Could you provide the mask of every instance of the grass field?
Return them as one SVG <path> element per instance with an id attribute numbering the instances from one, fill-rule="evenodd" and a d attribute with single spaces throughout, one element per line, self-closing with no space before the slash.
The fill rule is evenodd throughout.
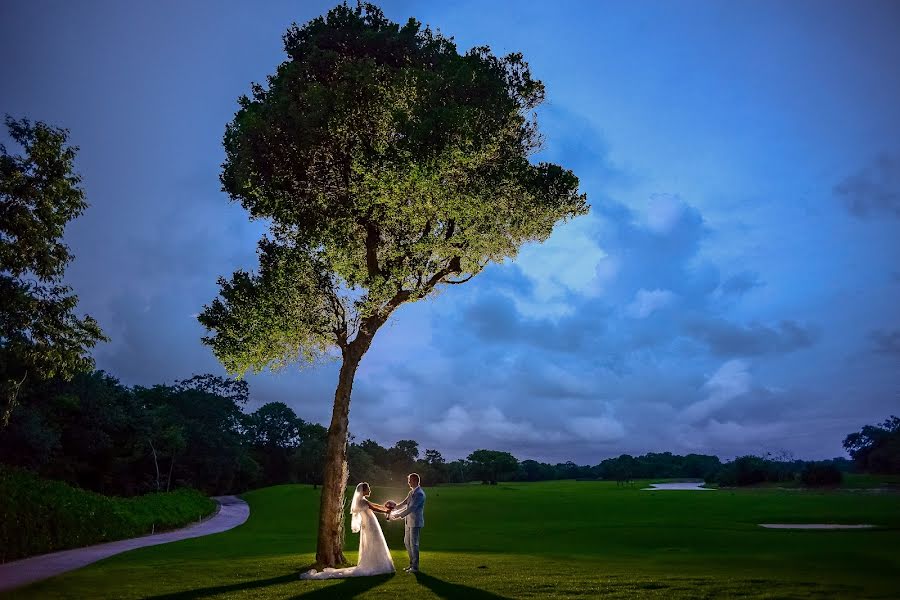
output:
<path id="1" fill-rule="evenodd" d="M 318 491 L 308 486 L 279 486 L 246 493 L 252 514 L 246 525 L 222 534 L 133 551 L 12 593 L 19 598 L 151 598 L 158 599 L 241 598 L 462 598 L 469 600 L 508 598 L 599 597 L 717 598 L 724 597 L 776 598 L 797 597 L 833 598 L 896 597 L 900 586 L 900 494 L 854 490 L 819 492 L 796 490 L 717 490 L 712 492 L 640 491 L 643 481 L 624 489 L 612 483 L 564 481 L 491 486 L 465 485 L 427 488 L 426 526 L 422 534 L 421 573 L 331 581 L 299 581 L 298 571 L 313 561 Z M 866 531 L 783 531 L 758 528 L 762 522 L 874 523 L 880 528 Z M 392 522 L 384 527 L 398 569 L 408 565 L 402 543 L 402 523 Z M 372 499 L 402 498 L 404 491 L 375 488 Z M 348 533 L 348 559 L 355 560 L 358 537 Z"/>

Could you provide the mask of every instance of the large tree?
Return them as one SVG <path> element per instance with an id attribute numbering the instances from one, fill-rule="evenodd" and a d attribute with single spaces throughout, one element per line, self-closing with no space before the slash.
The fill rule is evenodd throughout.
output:
<path id="1" fill-rule="evenodd" d="M 587 212 L 586 197 L 578 191 L 578 177 L 558 165 L 528 161 L 541 142 L 533 110 L 544 100 L 544 89 L 518 53 L 496 58 L 486 46 L 459 53 L 453 41 L 410 19 L 403 27 L 386 19 L 378 7 L 362 3 L 354 8 L 342 5 L 302 26 L 293 25 L 283 37 L 287 58 L 264 85 L 253 84 L 251 96 L 239 98 L 240 107 L 225 133 L 226 159 L 221 177 L 224 190 L 248 210 L 252 219 L 267 219 L 271 231 L 258 242 L 259 271 L 236 271 L 230 280 L 219 279 L 220 296 L 204 309 L 198 320 L 213 334 L 203 339 L 231 374 L 312 362 L 331 353 L 342 360 L 329 430 L 319 522 L 317 561 L 324 566 L 343 564 L 343 498 L 347 481 L 348 418 L 354 373 L 378 330 L 402 304 L 422 299 L 444 285 L 462 283 L 482 271 L 488 263 L 515 256 L 523 242 L 546 240 L 556 223 Z"/>
<path id="2" fill-rule="evenodd" d="M 848 435 L 843 442 L 843 446 L 854 460 L 858 467 L 867 472 L 885 474 L 895 474 L 900 473 L 900 417 L 892 416 L 877 425 L 866 425 L 859 431 Z"/>
<path id="3" fill-rule="evenodd" d="M 11 154 L 0 143 L 0 393 L 0 429 L 6 426 L 19 398 L 19 393 L 28 378 L 38 381 L 58 376 L 66 378 L 94 367 L 89 351 L 97 342 L 107 339 L 94 319 L 89 316 L 79 318 L 74 312 L 79 300 L 63 282 L 64 270 L 73 257 L 62 240 L 67 223 L 82 213 L 87 206 L 74 165 L 77 148 L 67 145 L 68 131 L 25 119 L 17 120 L 7 116 L 5 122 L 10 138 L 24 150 L 22 155 Z"/>
<path id="4" fill-rule="evenodd" d="M 485 483 L 495 484 L 499 481 L 508 479 L 515 474 L 519 467 L 518 460 L 511 454 L 506 452 L 481 449 L 473 452 L 467 457 L 472 469 L 472 472 Z"/>

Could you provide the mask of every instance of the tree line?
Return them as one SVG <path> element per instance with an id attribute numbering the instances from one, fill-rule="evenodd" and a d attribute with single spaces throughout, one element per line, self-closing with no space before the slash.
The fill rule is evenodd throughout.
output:
<path id="1" fill-rule="evenodd" d="M 322 484 L 328 431 L 320 424 L 305 421 L 283 402 L 268 402 L 248 412 L 249 388 L 247 382 L 206 374 L 169 384 L 127 387 L 102 370 L 78 374 L 69 381 L 57 378 L 27 387 L 7 427 L 0 432 L 0 462 L 106 494 L 128 496 L 189 486 L 213 495 L 284 483 Z M 652 478 L 695 478 L 726 485 L 744 485 L 800 479 L 812 485 L 839 483 L 841 473 L 854 470 L 878 473 L 899 473 L 897 454 L 900 419 L 893 417 L 879 425 L 870 425 L 847 437 L 844 443 L 854 460 L 803 461 L 784 456 L 744 456 L 724 463 L 716 456 L 700 454 L 679 455 L 668 452 L 606 458 L 595 465 L 579 465 L 571 461 L 556 464 L 518 459 L 509 452 L 478 448 L 463 459 L 446 460 L 438 449 L 421 447 L 417 441 L 405 438 L 386 448 L 372 439 L 358 440 L 352 436 L 348 448 L 350 481 L 401 485 L 409 471 L 419 472 L 426 485 L 480 481 L 486 483 L 572 479 L 603 479 L 623 482 Z"/>

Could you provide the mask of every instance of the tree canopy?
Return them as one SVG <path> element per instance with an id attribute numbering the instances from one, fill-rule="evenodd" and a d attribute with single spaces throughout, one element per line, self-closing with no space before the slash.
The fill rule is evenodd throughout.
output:
<path id="1" fill-rule="evenodd" d="M 248 210 L 252 218 L 271 221 L 271 236 L 259 241 L 259 273 L 236 272 L 231 281 L 220 280 L 221 294 L 199 318 L 216 335 L 205 339 L 231 373 L 282 367 L 295 361 L 312 361 L 333 346 L 345 347 L 361 328 L 373 333 L 399 304 L 424 297 L 441 283 L 463 282 L 491 262 L 514 256 L 523 242 L 546 240 L 556 222 L 588 212 L 574 173 L 549 163 L 532 164 L 528 158 L 541 142 L 532 110 L 544 99 L 544 86 L 533 78 L 520 53 L 497 58 L 484 46 L 460 54 L 452 41 L 411 19 L 402 27 L 387 20 L 378 8 L 367 3 L 353 8 L 343 5 L 302 26 L 295 25 L 283 36 L 287 58 L 264 85 L 252 85 L 252 94 L 239 99 L 240 108 L 225 134 L 226 159 L 221 178 L 224 190 Z"/>
<path id="2" fill-rule="evenodd" d="M 99 341 L 107 340 L 96 321 L 89 316 L 79 317 L 74 314 L 79 299 L 62 282 L 65 269 L 73 257 L 62 240 L 67 223 L 82 213 L 87 206 L 74 165 L 77 148 L 67 145 L 68 131 L 25 119 L 17 120 L 7 116 L 5 122 L 12 140 L 22 148 L 23 155 L 9 154 L 5 146 L 0 145 L 0 300 L 0 385 L 3 397 L 0 426 L 6 425 L 15 406 L 21 388 L 27 377 L 39 380 L 57 376 L 70 377 L 77 372 L 91 370 L 94 363 L 88 351 Z"/>
<path id="3" fill-rule="evenodd" d="M 893 416 L 876 425 L 866 425 L 860 431 L 849 434 L 843 442 L 843 446 L 861 469 L 872 473 L 893 474 L 900 474 L 900 417 Z"/>

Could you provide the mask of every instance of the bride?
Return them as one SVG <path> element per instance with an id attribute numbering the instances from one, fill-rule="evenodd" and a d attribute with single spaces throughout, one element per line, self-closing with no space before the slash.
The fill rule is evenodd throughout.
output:
<path id="1" fill-rule="evenodd" d="M 338 569 L 326 568 L 321 572 L 311 569 L 301 575 L 301 579 L 328 579 L 386 574 L 395 572 L 394 564 L 383 533 L 374 512 L 391 513 L 387 507 L 367 500 L 372 491 L 368 483 L 363 482 L 357 485 L 350 507 L 351 517 L 351 530 L 355 533 L 360 533 L 360 540 L 358 562 L 356 566 Z"/>

